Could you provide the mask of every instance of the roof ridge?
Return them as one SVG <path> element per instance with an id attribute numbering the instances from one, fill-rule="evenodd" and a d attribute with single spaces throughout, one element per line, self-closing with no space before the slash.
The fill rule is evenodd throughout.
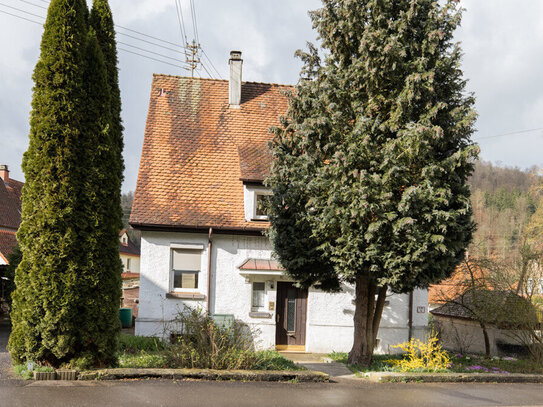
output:
<path id="1" fill-rule="evenodd" d="M 188 79 L 201 81 L 205 81 L 224 82 L 228 83 L 227 79 L 202 78 L 196 78 L 184 76 L 177 75 L 165 74 L 153 73 L 153 77 L 168 77 L 180 79 Z M 259 84 L 275 86 L 280 87 L 290 87 L 294 88 L 296 85 L 287 84 L 273 83 L 266 82 L 250 81 L 242 81 L 242 84 Z"/>

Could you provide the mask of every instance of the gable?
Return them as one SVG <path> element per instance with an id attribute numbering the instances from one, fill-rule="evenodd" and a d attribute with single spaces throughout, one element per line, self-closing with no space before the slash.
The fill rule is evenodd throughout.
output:
<path id="1" fill-rule="evenodd" d="M 251 230 L 258 231 L 266 227 L 262 222 L 245 221 L 243 179 L 261 182 L 267 174 L 272 159 L 266 147 L 271 137 L 269 126 L 279 125 L 279 118 L 286 113 L 288 104 L 286 92 L 293 89 L 289 86 L 247 82 L 242 84 L 240 107 L 230 107 L 228 97 L 228 80 L 195 79 L 163 75 L 154 75 L 135 198 L 129 223 L 136 228 L 155 227 L 199 229 Z"/>

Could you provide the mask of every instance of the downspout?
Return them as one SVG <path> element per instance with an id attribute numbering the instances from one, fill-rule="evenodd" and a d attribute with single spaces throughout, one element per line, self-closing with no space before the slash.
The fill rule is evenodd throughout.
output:
<path id="1" fill-rule="evenodd" d="M 409 303 L 408 330 L 408 341 L 411 341 L 412 337 L 413 329 L 413 292 L 412 290 L 409 294 Z"/>
<path id="2" fill-rule="evenodd" d="M 211 310 L 210 307 L 211 285 L 211 272 L 212 250 L 212 238 L 213 230 L 210 226 L 208 234 L 208 250 L 207 273 L 207 289 L 206 308 L 209 315 Z"/>

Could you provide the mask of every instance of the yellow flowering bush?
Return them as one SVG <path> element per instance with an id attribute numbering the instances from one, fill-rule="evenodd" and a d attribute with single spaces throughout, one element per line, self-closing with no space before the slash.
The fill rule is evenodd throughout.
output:
<path id="1" fill-rule="evenodd" d="M 392 359 L 386 361 L 401 372 L 422 371 L 433 371 L 433 372 L 445 370 L 450 366 L 451 361 L 447 352 L 443 350 L 436 334 L 434 332 L 423 341 L 414 338 L 409 341 L 394 345 L 393 348 L 399 348 L 406 353 L 405 358 L 396 360 Z"/>

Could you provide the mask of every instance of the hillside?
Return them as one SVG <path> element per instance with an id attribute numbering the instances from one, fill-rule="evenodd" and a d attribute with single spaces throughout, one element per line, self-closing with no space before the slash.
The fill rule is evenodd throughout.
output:
<path id="1" fill-rule="evenodd" d="M 522 234 L 530 218 L 534 214 L 541 199 L 540 188 L 542 179 L 536 168 L 525 171 L 515 168 L 499 167 L 487 162 L 478 162 L 475 170 L 469 182 L 472 190 L 472 204 L 477 228 L 472 245 L 470 247 L 470 255 L 509 259 L 515 251 L 522 239 Z"/>

